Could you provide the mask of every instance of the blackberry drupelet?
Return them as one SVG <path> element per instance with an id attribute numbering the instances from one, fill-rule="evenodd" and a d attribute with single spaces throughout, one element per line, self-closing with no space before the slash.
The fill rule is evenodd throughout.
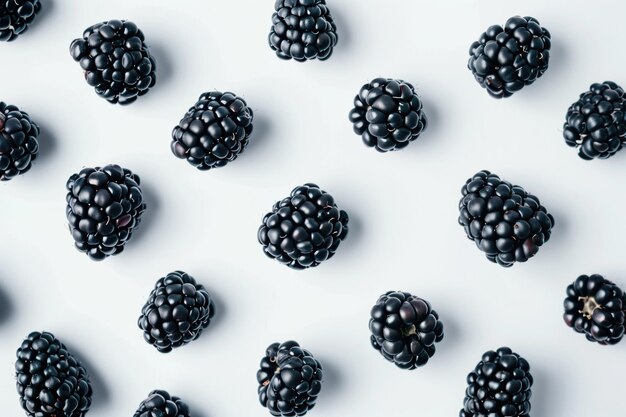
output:
<path id="1" fill-rule="evenodd" d="M 529 416 L 531 406 L 530 402 L 533 380 L 528 362 L 505 346 L 495 351 L 486 352 L 474 370 L 466 376 L 468 385 L 463 408 L 460 412 L 459 417 L 524 417 Z"/>
<path id="2" fill-rule="evenodd" d="M 144 43 L 145 39 L 143 32 L 131 21 L 117 20 L 111 20 L 94 25 L 84 31 L 82 38 L 75 39 L 71 44 L 70 51 L 73 59 L 79 63 L 84 72 L 87 83 L 95 88 L 97 94 L 111 103 L 123 105 L 133 103 L 138 97 L 147 93 L 156 84 L 156 65 L 147 45 Z"/>
<path id="3" fill-rule="evenodd" d="M 303 416 L 314 407 L 322 385 L 322 366 L 318 360 L 313 357 L 311 353 L 303 349 L 295 341 L 290 341 L 280 344 L 276 342 L 267 348 L 265 356 L 261 361 L 257 375 L 259 400 L 263 406 L 267 408 L 272 416 Z"/>
<path id="4" fill-rule="evenodd" d="M 199 170 L 207 170 L 224 166 L 238 157 L 247 147 L 253 128 L 253 111 L 247 105 L 245 100 L 229 92 L 225 93 L 214 91 L 202 94 L 197 102 L 185 115 L 173 131 L 172 135 L 171 150 L 178 158 L 185 159 Z"/>
<path id="5" fill-rule="evenodd" d="M 323 61 L 331 56 L 338 39 L 336 25 L 324 0 L 275 0 L 275 12 L 272 17 L 272 27 L 268 38 L 269 44 L 279 58 L 287 60 L 293 59 L 299 62 L 315 59 Z"/>
<path id="6" fill-rule="evenodd" d="M 18 175 L 23 174 L 30 170 L 33 161 L 37 158 L 39 150 L 39 145 L 38 138 L 40 131 L 38 125 L 30 119 L 29 115 L 25 112 L 21 111 L 16 107 L 0 101 L 0 181 L 7 181 Z"/>
<path id="7" fill-rule="evenodd" d="M 30 417 L 83 417 L 91 407 L 92 389 L 85 369 L 67 349 L 63 344 L 50 333 L 32 332 L 23 342 L 17 352 L 17 358 L 15 365 L 17 383 L 16 384 L 22 407 Z"/>
<path id="8" fill-rule="evenodd" d="M 134 415 L 134 417 L 190 417 L 189 407 L 179 398 L 171 395 L 168 392 L 161 390 L 153 390 L 144 401 L 142 401 Z"/>
<path id="9" fill-rule="evenodd" d="M 380 152 L 396 151 L 405 148 L 408 144 L 417 139 L 427 126 L 427 119 L 422 107 L 422 102 L 410 83 L 400 80 L 377 78 L 362 86 L 361 90 L 354 100 L 354 106 L 349 115 L 355 133 L 361 136 L 365 146 L 373 147 Z"/>
<path id="10" fill-rule="evenodd" d="M 625 328 L 626 300 L 626 295 L 617 285 L 597 274 L 589 276 L 585 275 L 579 276 L 572 284 L 567 287 L 567 296 L 564 301 L 564 322 L 578 333 L 583 333 L 589 341 L 596 342 L 602 345 L 613 345 L 621 341 L 624 335 Z"/>
<path id="11" fill-rule="evenodd" d="M 0 41 L 13 41 L 21 34 L 25 32 L 41 10 L 41 4 L 40 0 L 0 0 Z"/>
<path id="12" fill-rule="evenodd" d="M 93 260 L 102 260 L 111 255 L 117 255 L 123 251 L 125 243 L 131 239 L 133 231 L 139 224 L 143 213 L 146 207 L 140 186 L 140 178 L 129 170 L 116 165 L 108 165 L 104 167 L 85 168 L 70 177 L 66 185 L 68 192 L 66 196 L 66 214 L 69 224 L 69 228 L 78 250 L 85 253 Z"/>
<path id="13" fill-rule="evenodd" d="M 554 219 L 541 204 L 537 197 L 528 193 L 521 187 L 502 180 L 496 175 L 484 170 L 471 177 L 462 188 L 462 197 L 459 203 L 460 214 L 458 220 L 459 224 L 464 227 L 467 237 L 474 242 L 490 261 L 509 268 L 516 262 L 524 262 L 536 254 L 541 246 L 549 240 L 554 223 Z"/>
<path id="14" fill-rule="evenodd" d="M 504 26 L 496 25 L 489 27 L 470 48 L 469 53 L 470 57 L 468 65 L 476 80 L 493 98 L 504 98 L 509 97 L 524 87 L 533 83 L 546 72 L 549 65 L 551 42 L 550 32 L 539 24 L 537 20 L 531 17 L 524 17 L 516 16 L 509 19 Z"/>
<path id="15" fill-rule="evenodd" d="M 583 160 L 602 159 L 609 158 L 622 149 L 626 136 L 626 98 L 623 89 L 615 83 L 610 81 L 602 83 L 595 83 L 590 86 L 589 90 L 581 94 L 579 100 L 572 104 L 567 111 L 563 134 L 567 146 L 578 148 L 578 154 Z"/>
<path id="16" fill-rule="evenodd" d="M 258 240 L 263 246 L 264 253 L 269 257 L 294 269 L 299 270 L 317 266 L 322 262 L 333 257 L 340 244 L 347 237 L 349 217 L 346 212 L 338 208 L 332 196 L 324 191 L 314 184 L 309 183 L 294 189 L 289 197 L 275 203 L 272 210 L 264 216 L 262 224 L 258 230 Z"/>
<path id="17" fill-rule="evenodd" d="M 174 348 L 182 346 L 198 338 L 204 329 L 208 327 L 215 312 L 214 303 L 208 291 L 193 278 L 183 271 L 175 271 L 158 280 L 147 301 L 138 320 L 138 327 L 144 331 L 144 339 L 162 353 L 170 352 Z"/>
<path id="18" fill-rule="evenodd" d="M 444 338 L 443 325 L 438 315 L 427 301 L 405 292 L 398 292 L 390 291 L 381 296 L 371 310 L 371 317 L 369 323 L 369 328 L 372 334 L 371 339 L 372 346 L 386 359 L 402 369 L 413 369 L 425 365 L 435 353 L 435 345 Z"/>

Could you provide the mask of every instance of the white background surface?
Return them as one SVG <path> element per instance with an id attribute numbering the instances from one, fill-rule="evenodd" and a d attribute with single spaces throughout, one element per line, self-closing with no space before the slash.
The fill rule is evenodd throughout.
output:
<path id="1" fill-rule="evenodd" d="M 0 407 L 4 415 L 23 416 L 13 384 L 14 351 L 31 330 L 51 330 L 83 360 L 91 374 L 95 392 L 91 417 L 130 416 L 152 388 L 164 388 L 188 402 L 195 417 L 269 416 L 257 401 L 255 371 L 269 343 L 294 338 L 320 358 L 326 370 L 324 387 L 313 415 L 329 417 L 395 415 L 456 416 L 463 402 L 466 376 L 484 351 L 507 344 L 529 360 L 535 377 L 532 416 L 623 416 L 623 376 L 626 369 L 626 344 L 602 348 L 564 326 L 561 317 L 565 287 L 581 273 L 600 273 L 626 287 L 624 264 L 625 151 L 608 161 L 583 162 L 560 138 L 566 108 L 593 82 L 609 79 L 626 85 L 625 4 L 617 1 L 529 0 L 523 3 L 491 1 L 333 0 L 329 5 L 339 27 L 339 43 L 330 61 L 301 64 L 277 60 L 266 43 L 274 1 L 44 0 L 45 11 L 31 29 L 14 43 L 0 45 L 0 99 L 18 105 L 42 126 L 41 155 L 31 173 L 0 185 L 0 287 L 2 295 L 0 326 Z M 531 261 L 506 270 L 487 261 L 457 224 L 457 205 L 463 181 L 480 169 L 489 169 L 536 194 L 557 219 L 552 238 Z M 148 207 L 143 224 L 122 255 L 96 264 L 74 249 L 64 218 L 65 179 L 82 167 L 111 163 L 123 164 L 141 176 Z M 350 214 L 350 233 L 334 259 L 313 270 L 296 272 L 264 257 L 255 233 L 264 213 L 297 184 L 317 182 Z M 143 29 L 158 63 L 157 87 L 130 107 L 115 107 L 96 96 L 67 52 L 70 42 L 92 23 L 114 18 L 132 19 Z M 551 66 L 539 81 L 504 102 L 489 98 L 466 68 L 468 46 L 488 27 L 516 14 L 533 15 L 552 32 Z M 247 152 L 227 168 L 200 173 L 170 153 L 170 131 L 201 92 L 212 89 L 231 90 L 244 97 L 255 112 L 255 132 Z M 445 323 L 445 337 L 428 366 L 412 372 L 399 370 L 370 348 L 368 326 L 369 309 L 381 293 L 398 288 L 429 299 Z M 217 299 L 217 318 L 198 341 L 164 356 L 144 342 L 135 321 L 156 279 L 174 269 L 184 269 L 208 287 Z M 421 138 L 402 152 L 382 155 L 362 145 L 346 117 L 360 85 L 378 76 L 404 78 L 417 86 L 431 124 Z"/>

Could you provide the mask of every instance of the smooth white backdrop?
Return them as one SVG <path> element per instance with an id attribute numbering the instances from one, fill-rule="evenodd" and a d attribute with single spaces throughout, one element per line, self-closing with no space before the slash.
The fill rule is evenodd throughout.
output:
<path id="1" fill-rule="evenodd" d="M 274 1 L 43 0 L 45 10 L 32 28 L 15 42 L 0 45 L 0 99 L 20 106 L 42 126 L 41 155 L 31 173 L 0 185 L 0 407 L 5 415 L 22 416 L 13 382 L 14 351 L 31 330 L 54 332 L 83 360 L 92 376 L 95 393 L 89 417 L 130 416 L 150 390 L 161 387 L 189 402 L 194 417 L 269 416 L 257 401 L 255 371 L 268 343 L 295 338 L 325 365 L 325 383 L 313 415 L 329 417 L 395 415 L 455 416 L 463 403 L 466 376 L 486 350 L 507 344 L 529 360 L 535 377 L 532 416 L 623 416 L 623 376 L 626 369 L 626 344 L 602 348 L 564 326 L 561 317 L 565 287 L 581 273 L 600 273 L 626 287 L 624 260 L 626 151 L 608 161 L 583 162 L 562 140 L 561 129 L 567 108 L 590 83 L 610 79 L 626 85 L 625 3 L 607 0 L 528 0 L 523 3 L 497 1 L 328 0 L 339 29 L 339 43 L 330 61 L 301 64 L 278 60 L 266 44 Z M 456 219 L 460 188 L 468 176 L 486 168 L 538 195 L 557 219 L 552 238 L 530 262 L 505 269 L 488 262 L 465 236 Z M 96 264 L 74 249 L 64 217 L 66 179 L 82 167 L 110 163 L 122 164 L 141 175 L 148 207 L 143 224 L 122 255 Z M 297 184 L 317 182 L 351 215 L 350 233 L 334 259 L 313 270 L 296 272 L 264 257 L 255 235 L 263 214 Z M 134 20 L 144 31 L 158 64 L 158 85 L 130 107 L 115 107 L 96 96 L 69 55 L 69 43 L 91 24 L 115 18 Z M 468 46 L 489 26 L 517 14 L 534 16 L 553 33 L 550 70 L 538 81 L 506 101 L 493 100 L 476 84 L 466 67 Z M 249 149 L 234 163 L 220 170 L 200 172 L 170 154 L 170 131 L 203 90 L 231 90 L 244 97 L 255 112 L 255 130 Z M 396 369 L 369 346 L 368 310 L 380 294 L 391 289 L 409 291 L 429 300 L 445 322 L 445 337 L 427 367 L 411 372 Z M 145 343 L 135 321 L 156 279 L 174 269 L 183 269 L 207 286 L 217 299 L 217 318 L 198 341 L 164 356 Z M 402 78 L 416 84 L 431 123 L 421 138 L 402 152 L 382 155 L 363 146 L 347 120 L 354 96 L 362 84 L 377 76 Z"/>

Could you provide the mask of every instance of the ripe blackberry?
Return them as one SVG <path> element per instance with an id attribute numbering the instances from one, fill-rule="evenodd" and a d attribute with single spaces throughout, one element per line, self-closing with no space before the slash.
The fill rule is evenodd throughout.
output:
<path id="1" fill-rule="evenodd" d="M 139 96 L 145 95 L 155 84 L 156 80 L 155 72 L 156 68 L 155 61 L 151 55 L 148 46 L 144 43 L 145 39 L 143 32 L 131 21 L 117 20 L 112 20 L 93 25 L 85 30 L 82 38 L 75 39 L 71 44 L 70 51 L 73 59 L 79 63 L 84 72 L 87 83 L 95 88 L 97 94 L 111 103 L 118 103 L 122 105 L 133 103 Z"/>
<path id="2" fill-rule="evenodd" d="M 17 384 L 17 389 L 22 407 L 30 417 L 83 417 L 91 406 L 92 389 L 85 369 L 67 349 L 63 344 L 50 333 L 32 332 L 22 343 L 17 352 L 17 358 L 15 365 Z"/>
<path id="3" fill-rule="evenodd" d="M 147 301 L 138 320 L 138 327 L 144 331 L 144 339 L 162 353 L 170 352 L 174 348 L 182 346 L 198 338 L 204 329 L 208 327 L 215 312 L 215 306 L 208 291 L 193 278 L 183 271 L 175 271 L 158 280 Z"/>
<path id="4" fill-rule="evenodd" d="M 567 111 L 563 134 L 567 146 L 578 148 L 578 155 L 585 160 L 591 160 L 595 158 L 604 159 L 611 157 L 621 149 L 626 139 L 626 97 L 623 89 L 615 83 L 610 81 L 602 83 L 595 83 L 590 86 L 589 90 L 581 94 L 579 100 L 572 104 Z"/>
<path id="5" fill-rule="evenodd" d="M 354 100 L 354 106 L 349 115 L 355 133 L 361 136 L 365 146 L 373 147 L 380 152 L 396 151 L 405 148 L 408 144 L 417 139 L 427 126 L 427 119 L 422 107 L 422 103 L 411 84 L 401 80 L 377 78 L 364 85 Z"/>
<path id="6" fill-rule="evenodd" d="M 509 19 L 504 26 L 496 25 L 489 27 L 470 48 L 468 67 L 472 72 L 477 82 L 494 98 L 505 98 L 531 84 L 545 73 L 549 65 L 551 43 L 550 32 L 539 24 L 537 20 L 531 17 L 524 17 L 516 16 Z"/>
<path id="7" fill-rule="evenodd" d="M 7 181 L 18 175 L 23 174 L 30 170 L 33 161 L 37 158 L 39 150 L 39 145 L 38 138 L 40 131 L 38 125 L 32 121 L 27 113 L 19 110 L 18 108 L 0 101 L 0 181 Z"/>
<path id="8" fill-rule="evenodd" d="M 0 41 L 13 41 L 21 34 L 25 32 L 41 10 L 41 4 L 40 0 L 0 0 Z"/>
<path id="9" fill-rule="evenodd" d="M 281 344 L 277 343 L 270 345 L 260 363 L 260 368 L 257 373 L 259 399 L 262 405 L 267 408 L 272 416 L 303 416 L 314 407 L 322 385 L 322 366 L 318 360 L 314 358 L 310 352 L 301 348 L 297 342 L 289 341 Z"/>
<path id="10" fill-rule="evenodd" d="M 264 253 L 269 257 L 294 269 L 304 269 L 317 266 L 322 262 L 333 257 L 340 244 L 347 236 L 349 218 L 346 212 L 338 208 L 332 196 L 324 191 L 314 184 L 309 183 L 294 189 L 289 197 L 275 203 L 272 210 L 264 216 L 262 224 L 258 230 L 258 240 L 263 246 Z"/>
<path id="11" fill-rule="evenodd" d="M 238 157 L 246 148 L 253 129 L 253 111 L 247 105 L 245 100 L 229 92 L 223 93 L 214 91 L 202 94 L 197 102 L 185 115 L 173 131 L 172 135 L 171 150 L 178 158 L 185 159 L 199 170 L 207 170 L 224 166 Z"/>
<path id="12" fill-rule="evenodd" d="M 530 402 L 533 380 L 528 362 L 523 358 L 506 347 L 502 347 L 496 351 L 489 351 L 485 353 L 473 372 L 469 373 L 467 380 L 468 385 L 463 408 L 460 412 L 459 417 L 520 417 L 529 416 L 531 406 Z"/>
<path id="13" fill-rule="evenodd" d="M 595 274 L 590 276 L 584 275 L 579 276 L 574 282 L 567 287 L 567 296 L 564 301 L 564 322 L 578 333 L 583 333 L 589 341 L 596 342 L 602 345 L 613 345 L 621 341 L 624 335 L 625 328 L 626 296 L 622 290 L 613 283 L 599 275 Z"/>
<path id="14" fill-rule="evenodd" d="M 93 260 L 102 260 L 111 255 L 117 255 L 123 251 L 125 243 L 131 239 L 133 230 L 139 225 L 143 213 L 146 207 L 140 186 L 140 178 L 129 170 L 116 165 L 108 165 L 102 168 L 85 168 L 78 173 L 71 176 L 66 185 L 68 192 L 66 196 L 66 214 L 69 224 L 69 228 L 78 250 L 85 253 Z"/>
<path id="15" fill-rule="evenodd" d="M 369 328 L 372 334 L 371 339 L 372 346 L 386 359 L 402 369 L 413 369 L 425 365 L 435 353 L 435 344 L 441 341 L 444 337 L 443 324 L 439 319 L 437 312 L 433 310 L 428 302 L 409 293 L 389 291 L 381 296 L 371 310 L 371 317 L 369 323 Z"/>
<path id="16" fill-rule="evenodd" d="M 272 27 L 268 38 L 269 44 L 279 58 L 287 60 L 293 59 L 299 62 L 303 62 L 307 60 L 318 59 L 322 61 L 327 59 L 331 56 L 338 39 L 336 25 L 324 0 L 275 0 L 275 12 L 272 17 Z"/>
<path id="17" fill-rule="evenodd" d="M 190 415 L 189 408 L 179 397 L 171 396 L 168 392 L 161 390 L 153 390 L 144 401 L 142 401 L 134 415 L 134 417 L 189 417 Z"/>
<path id="18" fill-rule="evenodd" d="M 536 254 L 541 246 L 549 240 L 554 222 L 553 216 L 549 214 L 536 196 L 528 193 L 521 187 L 502 180 L 496 175 L 484 170 L 471 177 L 462 188 L 462 197 L 459 203 L 460 214 L 458 220 L 460 225 L 464 227 L 467 237 L 475 242 L 478 248 L 486 254 L 487 259 L 505 267 L 510 267 L 516 262 L 524 262 Z"/>

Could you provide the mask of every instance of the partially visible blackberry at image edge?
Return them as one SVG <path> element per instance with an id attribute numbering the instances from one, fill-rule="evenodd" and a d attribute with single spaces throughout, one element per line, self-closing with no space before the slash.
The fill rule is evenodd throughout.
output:
<path id="1" fill-rule="evenodd" d="M 369 147 L 373 147 L 380 152 L 396 151 L 404 148 L 417 139 L 427 126 L 427 119 L 422 107 L 422 102 L 410 83 L 400 80 L 377 78 L 363 86 L 354 100 L 354 107 L 349 116 L 356 134 L 360 135 L 365 145 Z"/>
<path id="2" fill-rule="evenodd" d="M 494 98 L 504 98 L 509 97 L 524 87 L 532 84 L 545 73 L 549 65 L 551 42 L 550 32 L 539 24 L 537 20 L 531 17 L 524 17 L 516 16 L 509 19 L 504 26 L 494 25 L 488 28 L 470 48 L 468 66 L 478 83 Z"/>
<path id="3" fill-rule="evenodd" d="M 132 103 L 139 97 L 147 93 L 156 84 L 156 64 L 145 42 L 145 35 L 132 21 L 112 20 L 94 25 L 84 31 L 82 38 L 75 39 L 70 46 L 70 52 L 73 59 L 78 62 L 83 70 L 87 83 L 94 88 L 97 94 L 111 103 L 124 105 Z"/>
<path id="4" fill-rule="evenodd" d="M 170 395 L 167 391 L 161 390 L 153 390 L 148 396 L 139 406 L 134 415 L 134 417 L 190 417 L 189 406 L 178 397 Z"/>
<path id="5" fill-rule="evenodd" d="M 33 161 L 37 158 L 39 151 L 39 144 L 38 139 L 40 132 L 38 125 L 32 121 L 27 113 L 19 110 L 16 106 L 10 105 L 0 101 L 0 181 L 7 181 L 30 170 Z"/>
<path id="6" fill-rule="evenodd" d="M 27 30 L 30 24 L 34 21 L 42 6 L 40 0 L 0 0 L 0 41 L 12 41 Z"/>
<path id="7" fill-rule="evenodd" d="M 199 170 L 205 170 L 222 167 L 236 159 L 245 149 L 249 142 L 249 138 L 253 130 L 253 112 L 244 99 L 233 94 L 235 93 L 214 91 L 202 94 L 197 102 L 185 115 L 173 131 L 172 135 L 171 150 L 177 158 L 185 159 Z"/>
<path id="8" fill-rule="evenodd" d="M 578 154 L 583 160 L 602 159 L 607 159 L 621 150 L 626 139 L 626 97 L 623 89 L 615 83 L 610 81 L 606 81 L 602 83 L 595 83 L 590 86 L 589 90 L 581 94 L 578 100 L 570 106 L 567 112 L 563 135 L 567 145 L 578 149 Z"/>
<path id="9" fill-rule="evenodd" d="M 293 59 L 299 62 L 315 59 L 323 61 L 328 59 L 332 55 L 333 49 L 338 40 L 336 25 L 324 0 L 276 0 L 275 5 L 275 12 L 272 17 L 272 27 L 268 38 L 269 44 L 279 58 L 287 60 Z"/>
<path id="10" fill-rule="evenodd" d="M 597 274 L 589 276 L 585 275 L 580 276 L 566 288 L 567 296 L 564 301 L 564 313 L 563 317 L 566 324 L 577 332 L 584 334 L 589 341 L 596 342 L 602 345 L 614 345 L 621 341 L 624 335 L 625 327 L 626 303 L 626 295 L 617 285 Z"/>
<path id="11" fill-rule="evenodd" d="M 487 259 L 504 267 L 510 267 L 516 262 L 525 262 L 537 253 L 540 247 L 549 240 L 555 222 L 553 217 L 534 195 L 528 193 L 521 187 L 500 179 L 497 175 L 484 170 L 471 177 L 462 188 L 462 197 L 459 203 L 459 223 L 465 230 L 467 237 L 474 242 L 480 250 L 486 254 Z"/>

